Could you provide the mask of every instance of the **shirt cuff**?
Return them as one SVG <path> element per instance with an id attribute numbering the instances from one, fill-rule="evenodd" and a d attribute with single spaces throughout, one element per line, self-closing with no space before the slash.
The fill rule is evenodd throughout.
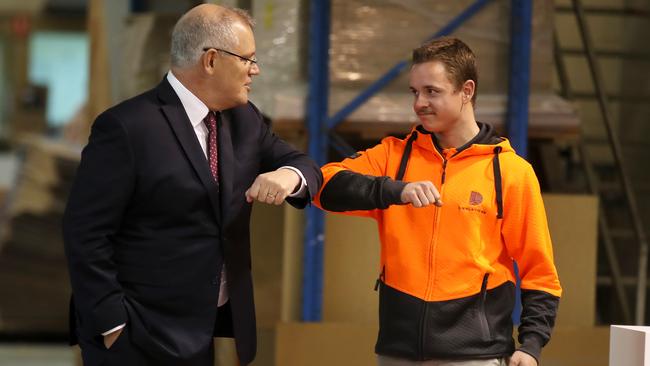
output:
<path id="1" fill-rule="evenodd" d="M 300 170 L 294 167 L 290 166 L 283 166 L 279 168 L 276 170 L 284 169 L 288 169 L 293 171 L 297 173 L 301 179 L 301 183 L 299 189 L 289 195 L 288 197 L 296 197 L 301 198 L 306 197 L 307 185 L 306 179 Z"/>
<path id="2" fill-rule="evenodd" d="M 126 323 L 124 323 L 101 334 L 102 336 L 106 336 L 112 333 L 124 328 L 126 325 Z"/>

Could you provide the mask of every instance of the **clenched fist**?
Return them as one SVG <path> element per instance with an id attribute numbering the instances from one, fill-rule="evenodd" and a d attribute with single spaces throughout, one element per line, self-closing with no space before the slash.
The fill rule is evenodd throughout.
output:
<path id="1" fill-rule="evenodd" d="M 439 207 L 443 205 L 440 194 L 431 181 L 419 181 L 417 182 L 412 182 L 407 184 L 403 189 L 400 196 L 402 203 L 410 203 L 412 206 L 417 208 L 424 207 L 434 204 Z"/>
<path id="2" fill-rule="evenodd" d="M 301 182 L 301 178 L 297 173 L 290 169 L 284 169 L 282 168 L 275 171 L 265 173 L 258 176 L 250 187 L 245 193 L 247 202 L 251 203 L 255 200 L 264 203 L 278 205 L 282 204 L 287 196 L 293 193 L 299 186 Z"/>

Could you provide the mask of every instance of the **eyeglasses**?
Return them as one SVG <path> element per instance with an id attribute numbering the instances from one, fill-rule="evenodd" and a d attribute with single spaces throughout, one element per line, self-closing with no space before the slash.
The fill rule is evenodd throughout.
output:
<path id="1" fill-rule="evenodd" d="M 229 55 L 234 56 L 240 59 L 245 65 L 245 66 L 252 67 L 252 65 L 257 65 L 257 59 L 253 59 L 247 58 L 235 53 L 222 49 L 214 47 L 207 47 L 203 48 L 203 51 L 206 52 L 211 49 L 217 50 L 218 51 L 223 52 Z"/>

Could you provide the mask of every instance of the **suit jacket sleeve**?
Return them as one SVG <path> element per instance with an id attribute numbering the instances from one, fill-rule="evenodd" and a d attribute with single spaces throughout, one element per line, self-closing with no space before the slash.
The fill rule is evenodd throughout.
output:
<path id="1" fill-rule="evenodd" d="M 307 186 L 308 194 L 304 197 L 289 197 L 285 200 L 293 206 L 297 208 L 303 208 L 312 200 L 314 195 L 318 192 L 322 184 L 322 174 L 319 167 L 309 156 L 293 147 L 275 135 L 267 125 L 262 122 L 262 118 L 258 110 L 254 108 L 260 119 L 261 126 L 260 131 L 259 141 L 261 149 L 262 170 L 266 172 L 275 170 L 283 166 L 291 166 L 300 170 L 307 181 Z"/>
<path id="2" fill-rule="evenodd" d="M 126 131 L 118 119 L 113 116 L 108 111 L 97 118 L 92 128 L 88 144 L 83 150 L 81 160 L 69 198 L 63 221 L 63 231 L 65 248 L 80 330 L 88 337 L 96 336 L 127 321 L 126 311 L 123 305 L 123 291 L 117 280 L 117 272 L 112 257 L 114 252 L 112 237 L 119 229 L 133 190 L 135 175 L 133 154 Z"/>

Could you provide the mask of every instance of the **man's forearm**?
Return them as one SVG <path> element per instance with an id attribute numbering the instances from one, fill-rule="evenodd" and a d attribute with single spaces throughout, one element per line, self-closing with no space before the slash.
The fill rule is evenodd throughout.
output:
<path id="1" fill-rule="evenodd" d="M 383 209 L 387 208 L 391 205 L 401 203 L 400 195 L 406 183 L 400 181 L 396 181 L 388 177 L 378 177 L 370 176 L 346 170 L 336 174 L 328 181 L 320 195 L 320 201 L 323 208 L 327 210 L 337 212 L 359 210 Z"/>

